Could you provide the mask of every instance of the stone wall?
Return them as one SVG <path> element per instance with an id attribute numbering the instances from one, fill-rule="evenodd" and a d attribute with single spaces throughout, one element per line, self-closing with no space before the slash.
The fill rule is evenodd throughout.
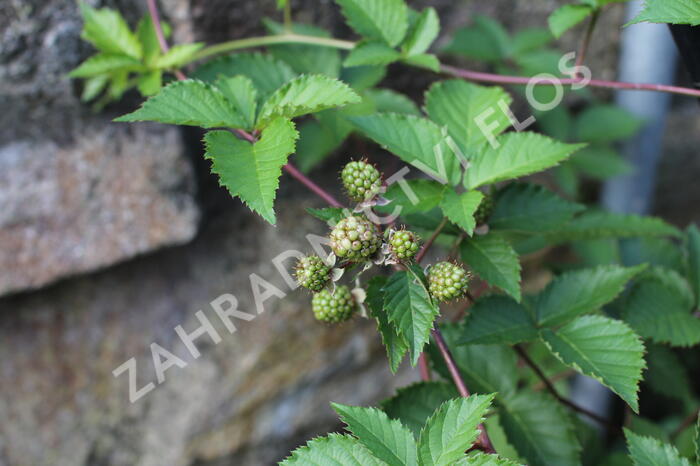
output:
<path id="1" fill-rule="evenodd" d="M 186 352 L 173 330 L 178 325 L 191 332 L 199 325 L 195 313 L 200 310 L 213 322 L 219 322 L 208 303 L 225 292 L 236 296 L 241 310 L 256 313 L 249 278 L 252 272 L 288 291 L 270 259 L 289 248 L 306 250 L 305 233 L 324 234 L 325 226 L 303 214 L 304 207 L 321 204 L 292 180 L 283 178 L 277 202 L 279 226 L 271 227 L 220 190 L 201 157 L 198 131 L 151 125 L 116 125 L 110 119 L 133 108 L 139 100 L 133 95 L 97 114 L 79 102 L 80 85 L 64 76 L 91 51 L 79 38 L 80 20 L 73 0 L 7 0 L 0 3 L 0 205 L 0 296 L 0 413 L 0 465 L 270 465 L 309 437 L 339 427 L 327 403 L 371 404 L 417 377 L 405 367 L 397 378 L 390 375 L 372 323 L 359 321 L 333 328 L 316 324 L 308 310 L 309 296 L 300 291 L 267 301 L 264 312 L 249 322 L 238 322 L 234 335 L 217 323 L 221 344 L 200 342 L 201 357 L 167 371 L 165 382 L 131 405 L 125 375 L 115 378 L 111 371 L 133 356 L 137 362 L 139 387 L 155 380 L 150 347 L 154 342 L 182 357 Z M 258 18 L 277 15 L 273 1 L 163 0 L 178 39 L 215 41 L 261 33 Z M 464 23 L 475 12 L 499 16 L 510 28 L 544 24 L 544 17 L 559 3 L 551 0 L 475 2 L 436 1 L 412 2 L 412 6 L 437 5 L 448 31 Z M 598 77 L 613 78 L 616 59 L 615 44 L 621 12 L 619 7 L 604 19 L 605 38 L 595 42 L 590 56 Z M 296 17 L 348 35 L 331 0 L 293 1 Z M 387 82 L 416 97 L 435 76 L 406 73 L 398 66 Z M 132 21 L 143 13 L 143 1 L 117 0 L 103 3 L 120 8 Z M 333 184 L 338 161 L 330 161 L 317 174 L 325 186 Z M 690 129 L 697 127 L 697 112 L 676 118 Z M 678 148 L 679 158 L 688 157 L 690 144 Z M 566 38 L 564 49 L 571 49 L 574 38 Z"/>

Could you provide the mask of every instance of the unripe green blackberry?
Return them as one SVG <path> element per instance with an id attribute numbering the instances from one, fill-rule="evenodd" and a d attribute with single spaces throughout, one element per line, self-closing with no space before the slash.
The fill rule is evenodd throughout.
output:
<path id="1" fill-rule="evenodd" d="M 462 296 L 466 293 L 468 283 L 471 275 L 461 267 L 452 263 L 443 261 L 436 264 L 431 267 L 428 272 L 428 284 L 430 294 L 439 301 L 448 301 Z"/>
<path id="2" fill-rule="evenodd" d="M 298 261 L 295 272 L 296 279 L 301 286 L 316 292 L 322 290 L 331 277 L 330 276 L 330 267 L 327 266 L 320 257 L 316 255 L 304 257 Z"/>
<path id="3" fill-rule="evenodd" d="M 407 230 L 399 230 L 392 233 L 389 242 L 390 253 L 397 259 L 404 260 L 413 258 L 417 252 L 420 246 L 420 238 L 414 233 Z"/>
<path id="4" fill-rule="evenodd" d="M 338 258 L 345 259 L 352 261 L 360 261 L 368 259 L 377 251 L 381 244 L 381 238 L 375 225 L 365 218 L 352 215 L 340 220 L 330 233 L 330 245 L 333 251 Z"/>
<path id="5" fill-rule="evenodd" d="M 475 213 L 474 218 L 477 225 L 481 225 L 486 223 L 491 215 L 495 204 L 494 200 L 492 195 L 485 194 Z"/>
<path id="6" fill-rule="evenodd" d="M 345 165 L 341 173 L 341 177 L 344 187 L 349 198 L 358 202 L 370 199 L 378 192 L 381 186 L 381 173 L 372 165 L 363 160 L 359 161 L 352 161 Z"/>
<path id="7" fill-rule="evenodd" d="M 312 309 L 316 319 L 322 321 L 332 323 L 337 323 L 346 321 L 353 315 L 356 310 L 356 304 L 348 286 L 340 285 L 335 290 L 333 294 L 325 288 L 312 296 Z"/>

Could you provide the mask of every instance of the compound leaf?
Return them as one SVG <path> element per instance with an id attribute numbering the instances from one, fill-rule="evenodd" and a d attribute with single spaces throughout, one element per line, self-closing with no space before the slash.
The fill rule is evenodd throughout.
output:
<path id="1" fill-rule="evenodd" d="M 368 39 L 380 40 L 393 47 L 399 44 L 405 36 L 408 26 L 408 8 L 403 0 L 335 0 L 340 6 L 349 26 L 362 36 Z"/>

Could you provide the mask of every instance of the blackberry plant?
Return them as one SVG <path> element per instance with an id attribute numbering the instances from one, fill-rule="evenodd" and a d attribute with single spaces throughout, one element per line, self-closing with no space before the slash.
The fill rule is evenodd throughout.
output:
<path id="1" fill-rule="evenodd" d="M 636 133 L 641 122 L 622 110 L 580 91 L 570 111 L 568 86 L 662 91 L 698 98 L 698 89 L 590 80 L 582 63 L 598 17 L 611 0 L 590 0 L 562 6 L 551 14 L 548 29 L 530 29 L 511 34 L 495 21 L 479 16 L 449 39 L 440 59 L 431 48 L 441 29 L 435 8 L 413 9 L 403 0 L 334 0 L 358 40 L 339 39 L 313 26 L 293 24 L 289 1 L 278 0 L 285 23 L 265 22 L 270 35 L 213 44 L 167 44 L 170 29 L 158 19 L 155 0 L 148 0 L 151 14 L 132 30 L 117 11 L 81 6 L 85 22 L 83 36 L 97 51 L 71 74 L 84 79 L 83 98 L 102 105 L 134 87 L 149 99 L 117 122 L 153 121 L 204 128 L 205 155 L 221 185 L 271 225 L 276 222 L 274 205 L 280 177 L 284 171 L 315 193 L 328 206 L 308 211 L 332 226 L 328 239 L 333 255 L 302 258 L 295 273 L 299 284 L 314 292 L 310 305 L 317 320 L 334 323 L 348 320 L 356 311 L 376 322 L 392 372 L 406 359 L 420 367 L 422 382 L 406 387 L 374 409 L 332 404 L 349 432 L 321 437 L 294 451 L 282 464 L 499 465 L 657 464 L 687 465 L 700 459 L 697 426 L 698 392 L 688 381 L 697 365 L 700 340 L 700 231 L 693 225 L 684 232 L 658 218 L 605 212 L 577 201 L 579 183 L 626 172 L 630 167 L 616 153 L 613 144 Z M 343 161 L 342 185 L 353 205 L 346 206 L 305 175 L 337 150 L 351 134 L 372 141 L 368 151 L 386 150 L 411 168 L 385 178 L 369 161 Z M 594 378 L 614 394 L 626 417 L 593 413 L 570 398 L 566 381 L 575 373 Z M 392 63 L 400 63 L 402 72 L 440 73 L 450 78 L 432 83 L 419 103 L 391 89 L 377 87 Z M 697 6 L 686 0 L 649 0 L 634 21 L 668 22 L 694 25 L 700 22 Z M 589 22 L 577 57 L 561 56 L 550 43 L 583 20 Z M 515 100 L 532 106 L 538 130 L 511 130 L 512 116 L 506 108 Z M 462 55 L 513 75 L 463 69 L 443 62 Z M 558 194 L 525 177 L 543 172 L 558 184 Z M 450 260 L 424 264 L 439 247 Z M 531 98 L 553 100 L 553 108 L 545 112 Z M 347 278 L 356 266 L 353 287 L 329 282 Z M 467 295 L 467 300 L 441 310 L 440 303 Z M 555 101 L 552 86 L 561 87 L 565 100 Z M 555 79 L 530 80 L 529 76 L 554 73 Z M 472 80 L 514 87 L 479 86 Z M 361 273 L 376 266 L 372 279 Z M 572 260 L 561 264 L 561 250 Z M 523 277 L 539 277 L 523 286 Z M 399 221 L 411 230 L 396 230 Z"/>

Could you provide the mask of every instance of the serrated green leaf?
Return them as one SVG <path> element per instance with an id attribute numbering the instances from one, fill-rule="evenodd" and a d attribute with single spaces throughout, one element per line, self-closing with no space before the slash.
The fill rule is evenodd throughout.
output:
<path id="1" fill-rule="evenodd" d="M 470 307 L 468 316 L 462 330 L 458 344 L 515 344 L 536 339 L 538 334 L 533 317 L 526 308 L 509 297 L 495 295 L 480 299 Z"/>
<path id="2" fill-rule="evenodd" d="M 259 140 L 253 144 L 239 139 L 228 131 L 211 131 L 206 134 L 204 140 L 206 148 L 205 158 L 212 160 L 212 172 L 219 176 L 220 184 L 228 189 L 231 195 L 240 197 L 248 206 L 274 226 L 276 220 L 273 205 L 281 174 L 281 168 L 287 161 L 287 157 L 294 152 L 297 133 L 292 122 L 286 119 L 278 118 L 270 123 L 262 132 Z"/>
<path id="3" fill-rule="evenodd" d="M 113 54 L 99 53 L 90 57 L 69 73 L 69 76 L 73 78 L 87 78 L 109 73 L 118 70 L 136 71 L 143 67 L 138 60 L 126 55 L 119 55 Z"/>
<path id="4" fill-rule="evenodd" d="M 551 31 L 555 38 L 559 38 L 565 32 L 581 22 L 593 13 L 593 8 L 587 5 L 579 4 L 568 4 L 560 7 L 551 14 L 548 18 L 548 23 Z"/>
<path id="5" fill-rule="evenodd" d="M 336 79 L 321 75 L 304 75 L 294 79 L 277 90 L 268 98 L 261 108 L 257 124 L 258 128 L 264 127 L 268 122 L 279 116 L 291 119 L 308 113 L 312 113 L 331 108 L 342 106 L 349 103 L 358 103 L 362 100 L 348 85 Z"/>
<path id="6" fill-rule="evenodd" d="M 405 57 L 401 60 L 405 63 L 415 67 L 424 68 L 436 72 L 440 72 L 441 66 L 439 59 L 435 55 L 431 54 L 423 53 L 424 54 L 413 55 Z"/>
<path id="7" fill-rule="evenodd" d="M 389 321 L 395 324 L 399 332 L 405 339 L 409 346 L 412 357 L 412 365 L 416 364 L 424 345 L 428 342 L 433 323 L 439 313 L 439 309 L 432 302 L 426 288 L 419 278 L 412 271 L 400 271 L 391 276 L 384 287 L 384 310 L 389 314 Z"/>
<path id="8" fill-rule="evenodd" d="M 421 112 L 413 101 L 406 96 L 390 89 L 368 89 L 364 94 L 366 98 L 367 98 L 373 102 L 378 112 L 399 113 L 420 116 Z"/>
<path id="9" fill-rule="evenodd" d="M 268 50 L 274 57 L 286 63 L 297 73 L 322 74 L 335 78 L 340 74 L 341 59 L 339 50 L 331 47 L 319 47 L 314 45 L 292 44 L 268 46 Z M 328 31 L 314 26 L 303 24 L 292 24 L 292 32 L 302 35 L 327 38 L 332 37 Z M 273 34 L 283 34 L 287 32 L 284 25 L 268 19 L 263 19 L 266 29 Z"/>
<path id="10" fill-rule="evenodd" d="M 687 277 L 695 296 L 694 303 L 695 307 L 698 307 L 700 300 L 700 231 L 695 224 L 691 224 L 686 231 L 685 246 L 687 257 Z"/>
<path id="11" fill-rule="evenodd" d="M 700 4 L 693 0 L 645 0 L 644 9 L 627 25 L 641 22 L 662 23 L 681 24 L 700 25 Z"/>
<path id="12" fill-rule="evenodd" d="M 612 105 L 598 105 L 589 107 L 581 113 L 575 121 L 574 130 L 576 140 L 595 143 L 611 142 L 626 139 L 632 136 L 638 131 L 641 126 L 642 122 L 638 117 L 619 107 Z"/>
<path id="13" fill-rule="evenodd" d="M 458 398 L 445 402 L 428 420 L 425 427 L 421 432 L 419 443 L 419 453 L 422 465 L 429 466 L 448 466 L 459 460 L 472 445 L 478 435 L 478 428 L 495 395 L 472 395 L 467 398 Z"/>
<path id="14" fill-rule="evenodd" d="M 634 411 L 638 413 L 638 401 L 637 394 L 642 371 L 645 367 L 644 354 L 644 346 L 641 339 L 623 322 L 597 315 L 589 315 L 579 317 L 555 331 L 546 328 L 541 331 L 542 338 L 554 355 L 558 357 L 561 361 L 585 375 L 595 378 L 620 396 Z"/>
<path id="15" fill-rule="evenodd" d="M 108 54 L 122 55 L 126 55 L 138 60 L 142 58 L 143 54 L 141 45 L 120 13 L 114 10 L 107 8 L 96 9 L 83 2 L 80 2 L 80 9 L 83 17 L 84 23 L 82 34 L 83 39 L 91 43 L 98 49 Z"/>
<path id="16" fill-rule="evenodd" d="M 472 235 L 476 224 L 474 217 L 476 211 L 484 196 L 480 191 L 470 191 L 459 194 L 453 189 L 447 188 L 441 201 L 440 206 L 447 218 L 460 227 L 469 235 Z"/>
<path id="17" fill-rule="evenodd" d="M 298 448 L 291 453 L 291 455 L 278 464 L 281 466 L 306 466 L 314 464 L 321 465 L 332 464 L 336 466 L 385 466 L 385 463 L 375 457 L 353 437 L 349 435 L 341 435 L 332 433 L 325 437 L 319 437 L 308 442 L 305 446 Z"/>
<path id="18" fill-rule="evenodd" d="M 372 0 L 335 0 L 340 6 L 349 26 L 362 36 L 368 39 L 380 40 L 393 47 L 399 44 L 405 36 L 408 26 L 408 10 L 404 0 L 384 0 L 380 1 Z"/>
<path id="19" fill-rule="evenodd" d="M 456 184 L 461 176 L 460 162 L 448 144 L 442 130 L 432 121 L 414 116 L 389 113 L 381 113 L 368 116 L 355 117 L 350 120 L 367 136 L 403 160 L 436 179 Z"/>
<path id="20" fill-rule="evenodd" d="M 632 289 L 624 304 L 623 319 L 642 336 L 659 343 L 666 343 L 676 346 L 690 346 L 700 343 L 700 320 L 692 315 L 692 302 L 689 302 L 689 296 L 684 297 L 682 291 L 678 288 L 682 283 L 675 284 L 661 281 L 658 277 L 651 277 L 639 281 Z M 678 280 L 682 280 L 680 276 L 676 276 Z"/>
<path id="21" fill-rule="evenodd" d="M 582 314 L 598 310 L 616 298 L 623 290 L 628 281 L 645 269 L 645 265 L 628 268 L 612 265 L 587 269 L 583 269 L 564 273 L 553 280 L 536 298 L 534 306 L 538 325 L 549 326 L 554 326 L 562 324 Z"/>
<path id="22" fill-rule="evenodd" d="M 376 41 L 361 41 L 352 49 L 344 61 L 342 66 L 349 67 L 375 65 L 387 65 L 396 61 L 401 57 L 399 52 L 382 42 Z"/>
<path id="23" fill-rule="evenodd" d="M 488 454 L 481 452 L 475 452 L 457 462 L 454 466 L 519 466 L 519 464 L 508 459 L 502 458 L 494 454 Z"/>
<path id="24" fill-rule="evenodd" d="M 404 54 L 408 56 L 421 54 L 427 51 L 430 46 L 438 36 L 440 27 L 439 18 L 434 8 L 430 7 L 424 9 L 414 22 L 405 39 L 402 45 L 402 50 Z"/>
<path id="25" fill-rule="evenodd" d="M 184 80 L 174 82 L 162 89 L 160 93 L 150 98 L 137 110 L 113 120 L 119 122 L 154 121 L 165 123 L 181 125 L 199 126 L 206 128 L 226 127 L 241 128 L 245 127 L 245 122 L 243 118 L 218 88 L 197 80 Z"/>
<path id="26" fill-rule="evenodd" d="M 257 91 L 249 78 L 242 75 L 232 77 L 221 77 L 215 82 L 215 86 L 222 92 L 229 103 L 233 105 L 237 113 L 242 119 L 244 129 L 252 129 L 254 125 L 257 108 Z"/>
<path id="27" fill-rule="evenodd" d="M 401 362 L 408 349 L 408 344 L 403 336 L 399 334 L 396 328 L 389 320 L 388 314 L 384 309 L 384 287 L 387 281 L 387 277 L 383 276 L 375 276 L 368 283 L 366 289 L 367 294 L 365 303 L 369 309 L 370 316 L 376 318 L 378 329 L 387 352 L 390 370 L 394 373 L 396 373 Z"/>
<path id="28" fill-rule="evenodd" d="M 460 251 L 462 259 L 481 278 L 493 286 L 499 287 L 519 302 L 521 298 L 520 281 L 520 265 L 518 256 L 510 244 L 500 235 L 493 233 L 483 236 L 466 237 L 460 244 Z"/>
<path id="29" fill-rule="evenodd" d="M 444 402 L 459 396 L 454 385 L 442 382 L 419 382 L 398 389 L 396 395 L 382 402 L 380 407 L 393 419 L 398 419 L 413 432 L 417 439 L 427 420 Z"/>
<path id="30" fill-rule="evenodd" d="M 458 345 L 458 340 L 464 332 L 462 324 L 445 324 L 440 324 L 440 328 L 447 344 L 452 353 L 459 370 L 471 392 L 486 394 L 497 392 L 499 398 L 509 396 L 515 392 L 518 379 L 517 360 L 515 353 L 510 347 L 503 345 Z M 447 380 L 452 380 L 450 375 L 437 348 L 432 343 L 429 347 L 430 358 L 436 371 Z"/>
<path id="31" fill-rule="evenodd" d="M 394 212 L 398 215 L 403 215 L 427 211 L 439 205 L 443 197 L 446 190 L 446 186 L 435 181 L 422 179 L 418 179 L 391 183 L 383 197 L 391 202 L 381 206 L 376 206 L 376 210 L 382 213 L 390 213 Z"/>
<path id="32" fill-rule="evenodd" d="M 374 456 L 390 465 L 394 464 L 412 466 L 417 465 L 417 445 L 411 432 L 397 420 L 390 419 L 386 413 L 375 408 L 368 408 L 348 406 L 332 403 L 332 407 L 339 415 L 341 419 L 347 426 L 348 430 L 354 434 L 358 439 Z"/>
<path id="33" fill-rule="evenodd" d="M 150 15 L 143 16 L 137 25 L 136 36 L 142 47 L 144 63 L 151 65 L 156 58 L 160 55 L 161 51 L 157 35 L 152 21 Z M 164 23 L 161 23 L 165 37 L 168 38 L 170 30 Z"/>
<path id="34" fill-rule="evenodd" d="M 679 358 L 673 351 L 665 346 L 657 345 L 652 345 L 648 347 L 646 359 L 648 368 L 645 373 L 644 382 L 655 392 L 666 396 L 672 399 L 676 399 L 682 402 L 692 403 L 693 395 L 690 388 L 690 379 L 686 370 Z"/>
<path id="35" fill-rule="evenodd" d="M 157 68 L 167 69 L 179 67 L 189 62 L 196 53 L 198 51 L 206 44 L 203 43 L 191 43 L 187 44 L 181 44 L 175 45 L 166 53 L 155 59 L 154 64 Z"/>
<path id="36" fill-rule="evenodd" d="M 432 85 L 425 95 L 425 104 L 426 110 L 431 119 L 441 125 L 447 126 L 450 135 L 459 143 L 462 150 L 468 155 L 472 155 L 478 147 L 486 143 L 489 139 L 489 135 L 494 138 L 510 126 L 511 121 L 501 107 L 508 108 L 512 101 L 511 96 L 501 88 L 492 86 L 488 87 L 478 85 L 461 80 L 448 80 L 438 82 Z"/>
<path id="37" fill-rule="evenodd" d="M 536 133 L 524 132 L 504 134 L 497 139 L 500 145 L 497 149 L 489 145 L 483 147 L 470 161 L 470 165 L 465 175 L 465 186 L 471 189 L 484 185 L 519 177 L 541 171 L 554 166 L 564 160 L 575 151 L 584 146 L 580 144 L 566 144 Z"/>
<path id="38" fill-rule="evenodd" d="M 570 220 L 574 214 L 584 210 L 584 206 L 564 199 L 539 185 L 520 183 L 513 183 L 498 192 L 495 199 L 495 206 L 488 220 L 489 228 L 495 230 L 503 230 L 523 232 L 541 232 L 549 230 Z"/>
<path id="39" fill-rule="evenodd" d="M 584 148 L 573 154 L 568 162 L 578 171 L 588 176 L 598 179 L 603 180 L 632 172 L 635 168 L 631 164 L 621 157 L 621 155 L 612 148 L 605 146 L 590 146 Z"/>
<path id="40" fill-rule="evenodd" d="M 352 88 L 359 92 L 366 90 L 378 84 L 386 75 L 386 66 L 361 66 L 363 67 L 341 68 L 341 80 L 348 83 Z"/>
<path id="41" fill-rule="evenodd" d="M 658 218 L 654 217 L 589 210 L 568 222 L 559 226 L 554 231 L 546 233 L 547 240 L 553 243 L 591 239 L 614 238 L 625 238 L 651 236 L 669 236 L 680 237 L 681 233 L 678 229 Z"/>
<path id="42" fill-rule="evenodd" d="M 296 76 L 293 70 L 285 63 L 270 56 L 257 53 L 240 53 L 222 57 L 212 60 L 197 68 L 193 77 L 208 82 L 214 82 L 222 76 L 229 77 L 239 75 L 244 75 L 251 79 L 255 87 L 259 92 L 261 97 L 266 97 Z"/>
<path id="43" fill-rule="evenodd" d="M 572 424 L 564 407 L 551 397 L 541 392 L 527 391 L 521 391 L 515 395 L 499 401 L 501 417 L 501 424 L 509 441 L 516 449 L 520 456 L 527 460 L 530 466 L 578 466 L 580 462 L 579 457 L 581 448 Z"/>
<path id="44" fill-rule="evenodd" d="M 161 91 L 162 85 L 162 72 L 159 70 L 154 70 L 147 73 L 142 74 L 138 79 L 137 86 L 140 93 L 144 96 L 151 96 L 156 94 Z"/>
<path id="45" fill-rule="evenodd" d="M 682 457 L 673 445 L 664 444 L 658 440 L 649 437 L 645 437 L 636 434 L 628 429 L 623 428 L 631 458 L 635 466 L 691 466 L 691 464 L 687 459 Z"/>
<path id="46" fill-rule="evenodd" d="M 453 40 L 444 50 L 445 52 L 462 55 L 481 61 L 493 62 L 497 62 L 505 58 L 509 55 L 510 45 L 510 39 L 507 32 L 500 23 L 488 17 L 477 15 L 474 19 L 474 24 L 470 26 L 457 31 Z"/>

